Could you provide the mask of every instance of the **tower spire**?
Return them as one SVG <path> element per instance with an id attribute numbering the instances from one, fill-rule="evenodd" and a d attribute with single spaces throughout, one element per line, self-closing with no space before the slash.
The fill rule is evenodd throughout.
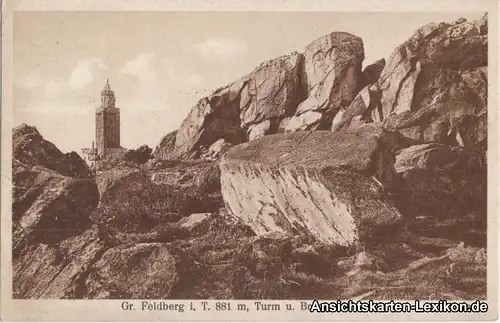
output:
<path id="1" fill-rule="evenodd" d="M 104 89 L 104 91 L 108 91 L 107 92 L 111 91 L 111 89 L 109 84 L 109 80 L 110 79 L 106 78 L 106 83 Z"/>

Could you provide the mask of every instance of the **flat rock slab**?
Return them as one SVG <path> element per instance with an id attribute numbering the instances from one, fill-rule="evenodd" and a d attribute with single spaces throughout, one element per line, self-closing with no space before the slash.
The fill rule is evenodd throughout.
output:
<path id="1" fill-rule="evenodd" d="M 385 132 L 375 127 L 363 127 L 354 132 L 335 133 L 327 132 L 297 132 L 267 136 L 235 147 L 228 151 L 221 161 L 221 182 L 224 201 L 230 211 L 248 225 L 258 234 L 274 231 L 280 231 L 292 234 L 310 235 L 325 243 L 346 246 L 350 246 L 361 240 L 366 242 L 388 237 L 383 231 L 400 223 L 401 216 L 398 210 L 384 198 L 384 190 L 392 185 L 395 178 L 394 157 L 388 146 Z"/>

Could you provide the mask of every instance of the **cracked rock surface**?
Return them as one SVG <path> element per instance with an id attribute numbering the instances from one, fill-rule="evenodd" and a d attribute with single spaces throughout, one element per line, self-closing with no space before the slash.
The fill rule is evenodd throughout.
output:
<path id="1" fill-rule="evenodd" d="M 281 231 L 291 234 L 299 233 L 313 236 L 322 242 L 350 246 L 354 245 L 358 240 L 374 238 L 377 231 L 395 226 L 401 218 L 399 211 L 383 197 L 384 188 L 392 186 L 395 175 L 393 153 L 382 144 L 384 132 L 372 127 L 364 127 L 355 132 L 339 134 L 328 132 L 298 132 L 267 136 L 233 148 L 221 160 L 221 176 L 222 194 L 226 205 L 231 212 L 258 233 Z"/>

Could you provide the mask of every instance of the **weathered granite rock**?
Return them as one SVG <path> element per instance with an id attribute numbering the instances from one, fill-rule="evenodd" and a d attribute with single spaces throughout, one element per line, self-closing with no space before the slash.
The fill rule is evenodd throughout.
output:
<path id="1" fill-rule="evenodd" d="M 396 49 L 387 63 L 378 81 L 381 91 L 380 108 L 372 111 L 372 119 L 377 122 L 383 122 L 388 129 L 399 130 L 412 138 L 427 142 L 432 141 L 451 144 L 461 144 L 471 146 L 485 146 L 485 123 L 481 120 L 485 117 L 487 106 L 487 49 L 488 43 L 487 34 L 473 23 L 462 19 L 453 24 L 429 24 L 417 30 L 411 38 Z M 482 135 L 475 136 L 467 129 L 470 122 Z"/>
<path id="2" fill-rule="evenodd" d="M 139 147 L 140 148 L 126 150 L 123 155 L 123 159 L 127 162 L 136 166 L 142 165 L 148 162 L 152 157 L 152 150 L 149 146 L 145 145 L 143 145 Z"/>
<path id="3" fill-rule="evenodd" d="M 249 141 L 263 136 L 267 134 L 269 131 L 271 127 L 271 120 L 265 120 L 260 123 L 250 126 L 248 130 L 248 139 Z"/>
<path id="4" fill-rule="evenodd" d="M 175 142 L 177 133 L 177 129 L 167 134 L 163 137 L 162 138 L 160 142 L 153 152 L 153 156 L 157 159 L 161 159 L 166 160 L 171 159 L 175 159 Z"/>
<path id="5" fill-rule="evenodd" d="M 200 100 L 192 109 L 178 130 L 176 136 L 173 157 L 180 158 L 198 157 L 200 147 L 208 147 L 220 138 L 230 138 L 232 143 L 238 143 L 244 141 L 246 136 L 240 124 L 240 102 L 241 92 L 248 80 L 247 76 L 236 82 L 217 90 L 211 95 Z"/>
<path id="6" fill-rule="evenodd" d="M 409 169 L 418 168 L 423 168 L 436 166 L 449 164 L 457 160 L 459 152 L 457 150 L 453 150 L 449 147 L 432 143 L 428 143 L 430 144 L 415 145 L 402 150 L 396 157 L 395 169 L 399 173 Z"/>
<path id="7" fill-rule="evenodd" d="M 309 44 L 305 50 L 305 81 L 307 85 L 308 95 L 307 99 L 301 103 L 297 109 L 297 116 L 307 111 L 318 111 L 325 112 L 333 109 L 337 109 L 350 103 L 363 84 L 362 63 L 364 59 L 364 51 L 362 39 L 348 33 L 340 32 L 335 32 L 318 39 Z"/>
<path id="8" fill-rule="evenodd" d="M 99 223 L 105 223 L 114 229 L 124 233 L 140 233 L 147 232 L 157 225 L 168 222 L 174 222 L 183 216 L 187 216 L 193 213 L 210 212 L 217 210 L 222 204 L 220 189 L 220 170 L 215 163 L 196 161 L 191 162 L 177 161 L 176 166 L 173 162 L 171 167 L 147 169 L 120 172 L 116 171 L 102 172 L 99 176 L 99 184 L 101 196 L 98 208 L 92 214 L 93 220 Z"/>
<path id="9" fill-rule="evenodd" d="M 91 174 L 84 160 L 75 152 L 64 154 L 53 144 L 42 137 L 36 128 L 24 124 L 13 129 L 13 158 L 18 160 L 19 162 L 28 166 L 42 166 L 55 171 L 65 176 L 84 178 L 90 178 Z"/>
<path id="10" fill-rule="evenodd" d="M 386 64 L 385 58 L 381 58 L 383 59 L 378 60 L 372 64 L 366 66 L 364 70 L 363 69 L 364 78 L 364 82 L 366 85 L 370 85 L 376 82 L 380 76 L 381 73 Z"/>
<path id="11" fill-rule="evenodd" d="M 95 264 L 86 282 L 87 295 L 91 298 L 129 298 L 140 299 L 163 298 L 171 298 L 181 277 L 179 273 L 185 265 L 189 267 L 188 258 L 180 256 L 171 250 L 166 244 L 158 243 L 138 243 L 131 246 L 123 245 L 108 249 Z"/>
<path id="12" fill-rule="evenodd" d="M 225 139 L 220 139 L 215 142 L 209 147 L 207 148 L 203 147 L 202 146 L 200 159 L 206 160 L 209 161 L 214 161 L 218 159 L 233 145 L 225 141 Z"/>
<path id="13" fill-rule="evenodd" d="M 219 89 L 209 96 L 202 99 L 194 106 L 175 134 L 171 133 L 164 138 L 155 151 L 155 157 L 160 158 L 168 157 L 172 159 L 198 157 L 200 147 L 208 147 L 221 138 L 232 144 L 236 144 L 248 140 L 248 136 L 256 137 L 255 125 L 272 122 L 276 129 L 282 118 L 293 115 L 298 104 L 301 100 L 301 75 L 303 67 L 303 56 L 297 52 L 290 55 L 283 56 L 264 62 L 252 72 L 235 82 Z"/>
<path id="14" fill-rule="evenodd" d="M 456 147 L 446 146 L 435 144 L 424 144 L 410 147 L 402 150 L 396 157 L 396 171 L 401 174 L 402 178 L 397 200 L 400 210 L 410 216 L 429 216 L 435 218 L 460 217 L 477 209 L 485 208 L 486 202 L 487 183 L 486 170 L 486 163 L 483 154 Z"/>
<path id="15" fill-rule="evenodd" d="M 25 125 L 14 128 L 13 139 L 14 145 L 12 174 L 13 178 L 12 251 L 13 281 L 13 295 L 17 298 L 61 298 L 74 297 L 81 292 L 80 281 L 85 275 L 86 271 L 103 246 L 96 227 L 92 227 L 90 215 L 98 203 L 99 195 L 96 183 L 88 177 L 88 169 L 78 155 L 64 155 L 51 143 L 43 139 L 36 129 Z"/>
<path id="16" fill-rule="evenodd" d="M 347 108 L 339 110 L 332 123 L 332 131 L 338 131 L 347 129 L 353 123 L 353 119 L 359 116 L 359 123 L 352 125 L 359 127 L 360 123 L 363 122 L 367 123 L 372 121 L 370 114 L 370 112 L 380 107 L 380 103 L 381 91 L 376 83 L 366 87 L 359 92 L 356 97 Z"/>
<path id="17" fill-rule="evenodd" d="M 300 103 L 294 116 L 287 127 L 288 131 L 311 129 L 325 130 L 330 128 L 332 120 L 339 109 L 347 107 L 364 84 L 364 76 L 362 70 L 362 62 L 364 58 L 363 42 L 359 37 L 343 32 L 335 32 L 317 39 L 305 48 L 304 81 L 307 86 L 307 98 Z M 321 113 L 320 121 L 316 120 L 317 113 Z M 316 112 L 313 119 L 311 112 Z M 307 112 L 307 118 L 303 116 Z"/>
<path id="18" fill-rule="evenodd" d="M 275 118 L 279 120 L 287 116 L 293 115 L 298 104 L 303 98 L 301 98 L 301 77 L 304 58 L 302 54 L 295 52 L 290 55 L 282 56 L 265 62 L 251 73 L 246 84 L 242 89 L 240 107 L 240 113 L 241 125 L 243 129 L 248 129 L 248 127 Z"/>
<path id="19" fill-rule="evenodd" d="M 85 231 L 63 240 L 56 244 L 39 243 L 27 246 L 13 260 L 13 293 L 15 298 L 48 298 L 52 299 L 81 298 L 86 296 L 85 280 L 92 265 L 102 254 L 106 249 L 106 243 L 100 236 L 99 231 L 95 226 Z"/>
<path id="20" fill-rule="evenodd" d="M 300 233 L 313 236 L 325 243 L 349 246 L 360 240 L 364 241 L 381 238 L 380 232 L 398 224 L 401 219 L 399 211 L 383 198 L 386 191 L 395 183 L 394 156 L 387 146 L 389 134 L 374 127 L 364 127 L 354 132 L 349 132 L 334 134 L 330 132 L 301 132 L 280 134 L 261 138 L 235 147 L 228 151 L 221 161 L 221 181 L 223 198 L 228 209 L 259 234 L 271 231 L 281 231 L 293 234 Z"/>
<path id="21" fill-rule="evenodd" d="M 95 182 L 89 179 L 79 179 L 63 176 L 56 172 L 40 166 L 27 167 L 16 160 L 13 166 L 13 210 L 12 219 L 17 225 L 13 233 L 13 250 L 16 255 L 24 246 L 39 243 L 51 244 L 82 232 L 90 226 L 89 215 L 98 204 L 99 194 Z"/>
<path id="22" fill-rule="evenodd" d="M 284 132 L 304 131 L 309 130 L 316 130 L 320 125 L 323 117 L 322 113 L 314 111 L 307 111 L 298 116 L 293 117 L 288 120 L 284 128 Z"/>
<path id="23" fill-rule="evenodd" d="M 283 131 L 330 129 L 333 117 L 341 107 L 346 107 L 364 85 L 364 75 L 362 71 L 362 62 L 364 58 L 363 42 L 360 38 L 344 32 L 335 32 L 316 40 L 306 47 L 304 54 L 295 52 L 266 61 L 250 73 L 237 81 L 216 91 L 209 96 L 200 100 L 193 108 L 176 133 L 171 133 L 164 137 L 155 150 L 154 156 L 159 159 L 198 158 L 203 147 L 208 147 L 218 140 L 223 139 L 232 145 Z"/>
<path id="24" fill-rule="evenodd" d="M 475 22 L 476 26 L 478 27 L 480 34 L 485 35 L 489 34 L 488 33 L 488 15 L 486 12 L 479 20 Z"/>

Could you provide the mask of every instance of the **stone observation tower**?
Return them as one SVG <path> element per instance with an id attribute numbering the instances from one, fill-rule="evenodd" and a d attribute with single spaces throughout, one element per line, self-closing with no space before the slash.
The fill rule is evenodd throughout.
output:
<path id="1" fill-rule="evenodd" d="M 106 84 L 101 92 L 101 102 L 100 106 L 96 111 L 96 145 L 98 156 L 104 157 L 109 153 L 117 149 L 121 149 L 120 144 L 120 113 L 119 109 L 115 107 L 115 96 L 109 85 L 109 80 L 106 80 Z"/>
<path id="2" fill-rule="evenodd" d="M 96 146 L 92 141 L 92 148 L 86 148 L 82 149 L 82 158 L 91 166 L 95 166 L 96 162 L 104 157 L 124 149 L 120 145 L 120 110 L 115 105 L 115 96 L 109 85 L 109 80 L 106 80 L 106 84 L 101 92 L 101 101 L 100 106 L 96 109 L 95 122 L 95 126 Z"/>

